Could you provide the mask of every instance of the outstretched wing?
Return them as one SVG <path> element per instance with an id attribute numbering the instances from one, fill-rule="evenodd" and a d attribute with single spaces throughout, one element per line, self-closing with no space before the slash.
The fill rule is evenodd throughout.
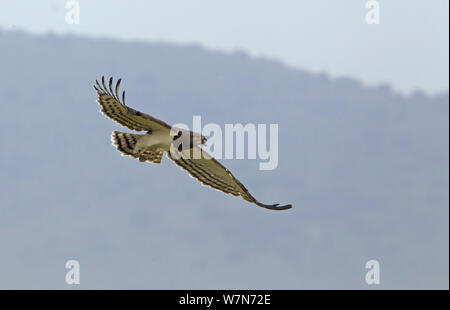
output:
<path id="1" fill-rule="evenodd" d="M 136 131 L 151 131 L 166 130 L 171 128 L 168 124 L 147 114 L 135 110 L 125 105 L 125 90 L 122 94 L 122 102 L 119 97 L 119 88 L 121 79 L 118 80 L 115 86 L 115 91 L 112 90 L 113 80 L 112 76 L 109 80 L 109 88 L 106 86 L 104 77 L 102 77 L 102 85 L 96 79 L 96 85 L 93 86 L 98 95 L 97 103 L 102 107 L 101 112 L 106 116 L 123 126 Z"/>
<path id="2" fill-rule="evenodd" d="M 167 152 L 167 156 L 183 169 L 187 171 L 190 175 L 198 180 L 204 185 L 211 187 L 222 192 L 236 196 L 240 196 L 247 201 L 255 204 L 261 207 L 273 210 L 284 210 L 289 209 L 293 206 L 289 205 L 279 206 L 279 204 L 269 205 L 263 204 L 256 200 L 248 191 L 242 183 L 233 176 L 231 172 L 206 152 L 197 147 L 180 152 L 173 149 Z M 200 155 L 195 157 L 195 152 Z"/>

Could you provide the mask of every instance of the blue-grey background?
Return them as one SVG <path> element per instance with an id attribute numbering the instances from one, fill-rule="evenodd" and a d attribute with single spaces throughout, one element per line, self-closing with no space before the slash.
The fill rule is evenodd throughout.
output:
<path id="1" fill-rule="evenodd" d="M 199 44 L 177 44 L 147 41 L 137 42 L 62 34 L 30 34 L 23 30 L 3 29 L 0 33 L 0 289 L 23 288 L 29 289 L 72 288 L 65 284 L 65 261 L 76 258 L 81 264 L 81 288 L 192 289 L 238 288 L 283 289 L 339 288 L 374 289 L 365 283 L 365 262 L 374 258 L 381 263 L 381 288 L 448 288 L 449 272 L 449 100 L 448 89 L 433 93 L 416 90 L 407 94 L 396 91 L 387 84 L 368 86 L 353 78 L 332 77 L 285 64 L 275 59 L 251 56 L 245 52 L 206 50 Z M 275 171 L 260 171 L 256 160 L 222 160 L 224 164 L 263 202 L 293 203 L 294 208 L 282 213 L 259 208 L 244 201 L 201 186 L 166 158 L 157 166 L 121 157 L 110 144 L 111 130 L 125 130 L 100 114 L 92 84 L 102 74 L 122 78 L 128 105 L 172 123 L 192 123 L 192 115 L 201 115 L 203 123 L 279 123 L 279 165 Z M 423 56 L 423 62 L 437 61 Z"/>

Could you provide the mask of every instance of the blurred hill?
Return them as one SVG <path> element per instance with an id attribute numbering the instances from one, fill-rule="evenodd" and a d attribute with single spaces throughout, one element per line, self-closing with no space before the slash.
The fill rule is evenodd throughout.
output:
<path id="1" fill-rule="evenodd" d="M 389 86 L 367 87 L 349 78 L 336 79 L 285 66 L 278 61 L 251 58 L 243 52 L 227 53 L 206 50 L 198 46 L 138 42 L 128 43 L 111 40 L 48 35 L 36 37 L 20 32 L 0 32 L 0 135 L 1 141 L 0 288 L 64 288 L 65 262 L 70 259 L 80 260 L 82 288 L 166 288 L 170 289 L 221 288 L 372 288 L 365 284 L 365 261 L 376 258 L 381 264 L 381 288 L 448 288 L 449 260 L 449 92 L 431 97 L 418 91 L 410 96 L 396 94 Z M 294 209 L 284 212 L 270 212 L 200 185 L 166 158 L 157 166 L 122 157 L 110 144 L 111 130 L 127 131 L 100 114 L 92 84 L 103 75 L 122 77 L 128 105 L 171 123 L 192 123 L 192 115 L 201 115 L 203 123 L 279 123 L 279 165 L 275 171 L 260 171 L 256 160 L 221 160 L 259 200 L 268 203 L 293 203 Z"/>

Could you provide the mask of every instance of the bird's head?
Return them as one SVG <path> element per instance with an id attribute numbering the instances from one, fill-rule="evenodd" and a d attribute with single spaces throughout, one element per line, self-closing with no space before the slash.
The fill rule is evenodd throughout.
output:
<path id="1" fill-rule="evenodd" d="M 180 150 L 185 149 L 189 149 L 195 146 L 202 145 L 200 144 L 205 144 L 207 142 L 207 138 L 204 136 L 198 133 L 193 132 L 188 130 L 175 128 L 172 128 L 171 132 L 172 140 L 173 138 L 173 143 L 176 148 Z"/>
<path id="2" fill-rule="evenodd" d="M 198 146 L 196 145 L 206 144 L 207 140 L 208 139 L 204 136 L 200 134 L 192 132 L 192 134 L 191 136 L 193 141 L 193 145 Z"/>

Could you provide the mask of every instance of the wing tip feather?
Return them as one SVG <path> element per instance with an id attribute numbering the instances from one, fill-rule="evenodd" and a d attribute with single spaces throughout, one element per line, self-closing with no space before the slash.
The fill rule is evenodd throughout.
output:
<path id="1" fill-rule="evenodd" d="M 283 210 L 287 210 L 292 208 L 292 205 L 290 204 L 285 205 L 281 206 L 278 204 L 269 205 L 263 204 L 257 201 L 254 201 L 255 204 L 263 208 L 280 211 Z"/>

